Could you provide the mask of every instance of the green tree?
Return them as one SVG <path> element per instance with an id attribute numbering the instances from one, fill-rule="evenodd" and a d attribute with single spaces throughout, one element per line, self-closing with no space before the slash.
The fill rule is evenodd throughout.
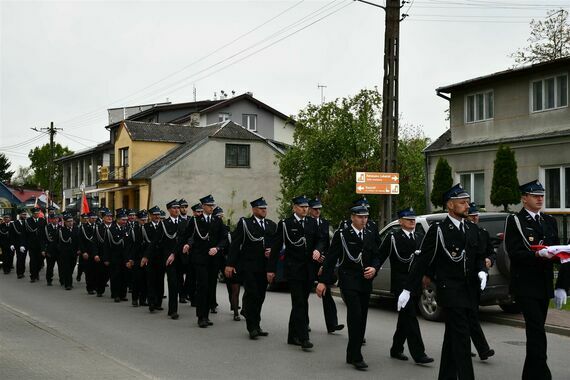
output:
<path id="1" fill-rule="evenodd" d="M 29 188 L 36 188 L 34 180 L 34 175 L 33 170 L 29 167 L 25 167 L 19 166 L 16 173 L 12 179 L 12 184 L 16 186 L 24 187 Z"/>
<path id="2" fill-rule="evenodd" d="M 53 168 L 53 187 L 51 190 L 54 195 L 59 194 L 62 187 L 62 166 L 51 163 L 52 159 L 49 143 L 44 145 L 30 150 L 28 157 L 31 162 L 30 168 L 34 170 L 34 182 L 36 186 L 47 190 L 49 186 L 50 168 L 51 164 Z M 54 153 L 53 158 L 56 159 L 66 155 L 72 154 L 74 152 L 67 148 L 57 143 L 54 146 Z"/>
<path id="3" fill-rule="evenodd" d="M 444 209 L 443 198 L 443 194 L 449 189 L 453 186 L 452 169 L 447 160 L 441 157 L 440 157 L 437 163 L 434 176 L 432 190 L 430 198 L 432 204 L 436 207 L 440 206 Z"/>
<path id="4" fill-rule="evenodd" d="M 377 89 L 369 90 L 364 89 L 352 97 L 344 98 L 318 105 L 310 104 L 297 115 L 294 144 L 279 160 L 280 173 L 282 178 L 281 187 L 282 200 L 279 211 L 282 217 L 291 213 L 290 201 L 295 195 L 304 194 L 310 197 L 320 196 L 325 206 L 324 214 L 334 225 L 347 216 L 352 200 L 358 197 L 355 193 L 355 172 L 360 171 L 380 171 L 381 96 Z M 371 206 L 371 215 L 378 215 L 378 196 L 368 196 Z"/>
<path id="5" fill-rule="evenodd" d="M 517 172 L 517 164 L 514 151 L 507 145 L 500 145 L 498 149 L 494 163 L 494 168 L 490 200 L 493 205 L 498 206 L 503 206 L 503 210 L 507 213 L 509 204 L 516 204 L 519 202 L 520 198 L 519 186 Z"/>
<path id="6" fill-rule="evenodd" d="M 398 170 L 400 179 L 400 193 L 397 199 L 397 208 L 413 207 L 418 215 L 426 212 L 425 187 L 425 159 L 423 153 L 430 141 L 419 127 L 409 126 L 403 126 L 399 132 L 398 152 L 397 153 Z"/>
<path id="7" fill-rule="evenodd" d="M 546 20 L 532 20 L 530 24 L 531 31 L 528 39 L 529 45 L 511 54 L 510 57 L 514 59 L 517 65 L 542 62 L 570 56 L 570 23 L 568 19 L 568 11 L 563 9 L 553 10 L 548 11 Z"/>
<path id="8" fill-rule="evenodd" d="M 11 179 L 15 172 L 9 170 L 11 165 L 10 161 L 4 153 L 0 153 L 0 182 L 4 182 L 8 183 Z"/>

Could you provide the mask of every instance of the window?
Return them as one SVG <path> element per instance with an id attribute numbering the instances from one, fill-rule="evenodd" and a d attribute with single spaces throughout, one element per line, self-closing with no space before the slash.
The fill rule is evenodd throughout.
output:
<path id="1" fill-rule="evenodd" d="M 531 85 L 532 97 L 531 95 L 532 103 L 531 108 L 532 112 L 537 112 L 559 108 L 568 106 L 568 75 L 566 74 L 555 76 L 532 82 Z"/>
<path id="2" fill-rule="evenodd" d="M 218 117 L 219 122 L 223 122 L 229 120 L 230 120 L 230 114 L 228 113 L 219 113 L 219 119 Z"/>
<path id="3" fill-rule="evenodd" d="M 460 182 L 462 186 L 471 196 L 471 201 L 476 203 L 478 206 L 483 207 L 485 206 L 485 196 L 484 177 L 484 173 L 480 172 L 473 173 L 460 173 Z"/>
<path id="4" fill-rule="evenodd" d="M 242 126 L 247 129 L 251 131 L 256 131 L 257 129 L 257 115 L 255 114 L 243 114 L 242 121 Z"/>
<path id="5" fill-rule="evenodd" d="M 570 191 L 569 187 L 570 183 L 570 165 L 567 166 L 546 168 L 542 169 L 541 175 L 545 188 L 545 209 L 570 209 Z"/>
<path id="6" fill-rule="evenodd" d="M 129 165 L 129 149 L 127 148 L 121 148 L 120 150 L 119 148 L 120 162 L 120 166 L 124 167 L 128 167 Z"/>
<path id="7" fill-rule="evenodd" d="M 466 96 L 465 113 L 465 119 L 466 123 L 471 123 L 481 121 L 489 120 L 494 118 L 494 95 L 493 91 L 487 91 L 479 93 L 473 94 Z"/>
<path id="8" fill-rule="evenodd" d="M 226 144 L 226 158 L 225 156 L 226 167 L 250 167 L 250 145 L 234 144 Z"/>

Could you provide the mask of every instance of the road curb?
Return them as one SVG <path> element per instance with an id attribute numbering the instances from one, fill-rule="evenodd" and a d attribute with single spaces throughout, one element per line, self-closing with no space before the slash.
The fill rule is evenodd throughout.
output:
<path id="1" fill-rule="evenodd" d="M 494 323 L 516 327 L 523 328 L 526 326 L 524 320 L 520 320 L 515 318 L 510 318 L 502 316 L 492 316 L 481 314 L 479 314 L 482 321 L 492 322 Z M 570 337 L 570 328 L 556 325 L 549 324 L 545 324 L 545 331 L 549 333 Z"/>

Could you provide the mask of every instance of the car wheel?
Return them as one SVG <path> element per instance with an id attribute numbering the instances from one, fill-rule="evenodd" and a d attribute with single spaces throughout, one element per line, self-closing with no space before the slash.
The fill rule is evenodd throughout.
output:
<path id="1" fill-rule="evenodd" d="M 437 299 L 436 289 L 435 284 L 432 283 L 423 289 L 420 297 L 418 306 L 420 313 L 424 319 L 432 321 L 441 321 L 443 316 L 442 315 L 442 308 L 438 306 Z"/>
<path id="2" fill-rule="evenodd" d="M 517 314 L 521 313 L 521 311 L 519 305 L 514 302 L 510 303 L 502 304 L 499 304 L 499 306 L 505 313 L 512 314 Z"/>

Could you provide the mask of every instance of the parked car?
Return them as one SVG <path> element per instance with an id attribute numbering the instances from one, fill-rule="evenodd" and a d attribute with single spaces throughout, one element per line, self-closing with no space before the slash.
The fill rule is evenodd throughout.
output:
<path id="1" fill-rule="evenodd" d="M 489 212 L 480 214 L 480 220 L 479 225 L 489 232 L 496 254 L 496 263 L 489 271 L 487 286 L 481 294 L 480 301 L 480 306 L 498 305 L 506 312 L 519 312 L 509 292 L 509 261 L 508 256 L 504 250 L 502 242 L 505 221 L 508 214 L 504 213 Z M 423 288 L 418 306 L 421 315 L 428 320 L 442 320 L 442 311 L 437 302 L 436 282 L 433 280 L 428 287 Z M 373 295 L 381 297 L 395 297 L 390 292 L 390 263 L 388 258 L 380 270 L 373 283 Z M 417 217 L 416 230 L 424 234 L 432 223 L 443 220 L 447 214 L 438 214 L 422 215 Z M 389 233 L 401 229 L 397 220 L 392 222 L 380 231 L 381 239 L 385 238 Z"/>

